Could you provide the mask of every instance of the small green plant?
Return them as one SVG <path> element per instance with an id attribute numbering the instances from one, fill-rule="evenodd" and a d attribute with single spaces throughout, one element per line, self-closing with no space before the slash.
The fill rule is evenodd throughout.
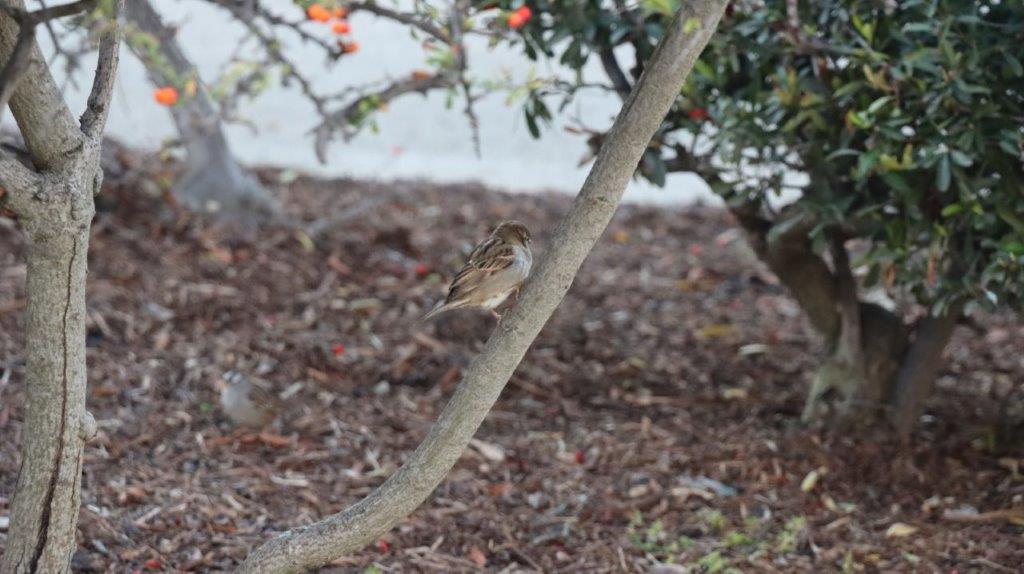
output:
<path id="1" fill-rule="evenodd" d="M 705 508 L 698 511 L 698 516 L 708 527 L 711 531 L 717 533 L 722 531 L 726 527 L 727 523 L 726 519 L 722 513 L 715 509 Z"/>
<path id="2" fill-rule="evenodd" d="M 781 553 L 785 553 L 795 551 L 802 532 L 806 525 L 806 518 L 799 516 L 788 520 L 783 530 L 778 536 L 776 546 L 776 550 Z"/>
<path id="3" fill-rule="evenodd" d="M 730 566 L 729 560 L 723 556 L 720 551 L 716 550 L 701 558 L 697 563 L 702 572 L 708 574 L 743 574 L 739 569 Z"/>
<path id="4" fill-rule="evenodd" d="M 686 536 L 672 537 L 665 530 L 662 521 L 656 520 L 645 527 L 643 517 L 640 512 L 635 512 L 631 519 L 627 531 L 629 539 L 636 547 L 644 552 L 649 553 L 666 563 L 671 563 L 680 553 L 693 545 L 693 541 Z"/>

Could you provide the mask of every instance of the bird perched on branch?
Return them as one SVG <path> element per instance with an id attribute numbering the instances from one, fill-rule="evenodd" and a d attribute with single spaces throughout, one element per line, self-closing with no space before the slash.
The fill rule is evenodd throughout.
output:
<path id="1" fill-rule="evenodd" d="M 500 224 L 487 239 L 476 246 L 466 263 L 452 281 L 446 298 L 420 319 L 427 320 L 443 312 L 466 307 L 476 307 L 490 310 L 500 321 L 500 316 L 494 311 L 512 292 L 517 290 L 530 273 L 533 258 L 530 248 L 531 236 L 529 230 L 522 224 L 516 221 L 507 221 Z"/>
<path id="2" fill-rule="evenodd" d="M 252 382 L 244 375 L 236 371 L 230 371 L 224 374 L 219 384 L 220 389 L 219 396 L 222 410 L 235 425 L 257 429 L 268 425 L 282 409 L 282 401 L 276 396 Z"/>

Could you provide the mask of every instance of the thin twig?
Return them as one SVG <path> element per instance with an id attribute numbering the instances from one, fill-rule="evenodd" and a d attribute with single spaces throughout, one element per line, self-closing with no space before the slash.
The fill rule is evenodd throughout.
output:
<path id="1" fill-rule="evenodd" d="M 414 14 L 401 12 L 383 7 L 372 1 L 364 1 L 362 2 L 353 2 L 346 5 L 351 12 L 360 11 L 365 11 L 390 20 L 416 28 L 445 43 L 450 43 L 451 39 L 446 31 L 430 22 Z"/>
<path id="2" fill-rule="evenodd" d="M 122 32 L 120 22 L 120 17 L 123 11 L 125 0 L 116 0 L 114 4 L 112 18 L 106 25 L 99 47 L 98 56 L 98 63 L 86 110 L 81 117 L 81 128 L 87 137 L 94 139 L 100 137 L 104 130 L 109 111 L 113 88 L 119 61 L 119 49 Z"/>

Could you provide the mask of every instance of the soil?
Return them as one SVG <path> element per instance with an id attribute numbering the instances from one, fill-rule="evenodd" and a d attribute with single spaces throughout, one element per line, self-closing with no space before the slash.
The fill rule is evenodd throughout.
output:
<path id="1" fill-rule="evenodd" d="M 958 330 L 940 374 L 939 388 L 911 445 L 894 444 L 883 429 L 869 436 L 820 431 L 800 425 L 799 416 L 818 345 L 790 297 L 754 259 L 726 213 L 705 206 L 676 210 L 625 205 L 614 220 L 455 470 L 424 506 L 375 544 L 322 570 L 328 572 L 1013 572 L 1024 570 L 1024 485 L 1021 442 L 1024 322 L 1008 313 L 981 317 Z M 171 174 L 160 168 L 110 177 L 94 226 L 89 270 L 89 408 L 99 422 L 100 436 L 86 447 L 79 551 L 73 557 L 76 572 L 229 571 L 254 547 L 277 532 L 322 518 L 363 497 L 399 466 L 422 438 L 495 324 L 488 312 L 458 311 L 426 324 L 415 320 L 438 299 L 468 250 L 498 221 L 514 217 L 530 225 L 538 254 L 571 200 L 559 195 L 509 195 L 473 185 L 323 181 L 267 170 L 260 175 L 277 194 L 293 223 L 242 229 L 181 212 L 160 190 Z M 24 266 L 17 225 L 0 217 L 0 517 L 6 516 L 17 472 L 22 410 Z M 219 409 L 216 386 L 232 369 L 284 395 L 285 409 L 273 424 L 259 431 L 233 428 Z M 350 216 L 313 239 L 292 225 L 339 212 Z"/>

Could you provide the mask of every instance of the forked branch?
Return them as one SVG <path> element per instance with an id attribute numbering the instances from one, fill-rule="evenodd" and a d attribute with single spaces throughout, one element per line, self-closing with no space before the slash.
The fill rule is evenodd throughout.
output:
<path id="1" fill-rule="evenodd" d="M 30 62 L 30 56 L 34 45 L 36 26 L 54 19 L 78 13 L 91 8 L 96 4 L 96 0 L 80 0 L 66 4 L 43 8 L 30 12 L 18 7 L 4 4 L 0 4 L 0 10 L 16 21 L 19 27 L 19 31 L 14 51 L 0 72 L 0 118 L 21 78 L 27 70 Z"/>

